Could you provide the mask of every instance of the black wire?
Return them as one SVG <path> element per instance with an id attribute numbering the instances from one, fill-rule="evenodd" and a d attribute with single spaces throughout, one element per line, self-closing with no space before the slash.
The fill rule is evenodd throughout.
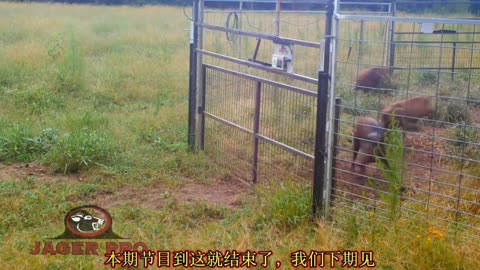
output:
<path id="1" fill-rule="evenodd" d="M 185 9 L 187 5 L 187 3 L 190 1 L 186 0 L 185 0 L 182 8 L 183 10 L 184 15 L 189 21 L 193 21 L 193 19 L 189 16 L 187 14 Z"/>
<path id="2" fill-rule="evenodd" d="M 230 12 L 227 17 L 226 24 L 226 28 L 234 28 L 234 29 L 238 29 L 239 27 L 239 18 L 237 13 L 235 12 Z M 226 37 L 228 41 L 235 42 L 238 34 L 226 32 Z M 231 27 L 230 26 L 230 21 L 233 14 L 234 17 L 233 22 L 231 26 Z"/>

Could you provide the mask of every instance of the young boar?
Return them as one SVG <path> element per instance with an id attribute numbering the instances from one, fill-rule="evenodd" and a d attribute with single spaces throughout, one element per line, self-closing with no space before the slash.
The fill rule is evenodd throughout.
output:
<path id="1" fill-rule="evenodd" d="M 386 106 L 384 108 L 382 111 L 382 125 L 387 128 L 389 128 L 392 121 L 392 117 L 395 117 L 398 121 L 399 127 L 407 130 L 412 129 L 416 129 L 416 124 L 419 118 L 421 118 L 429 116 L 433 113 L 434 109 L 432 101 L 432 97 L 421 96 L 399 101 Z"/>
<path id="2" fill-rule="evenodd" d="M 375 155 L 381 156 L 381 154 L 385 151 L 381 150 L 384 148 L 382 144 L 384 140 L 386 129 L 381 126 L 374 118 L 368 117 L 362 117 L 358 119 L 354 128 L 353 141 L 353 156 L 351 168 L 351 172 L 355 172 L 356 165 L 360 167 L 360 173 L 365 175 L 366 168 L 365 164 L 375 161 Z"/>
<path id="3" fill-rule="evenodd" d="M 361 90 L 365 92 L 372 92 L 377 91 L 372 88 L 379 88 L 383 87 L 385 83 L 390 81 L 390 79 L 393 69 L 390 67 L 372 67 L 374 68 L 369 68 L 359 71 L 355 89 L 357 90 Z"/>

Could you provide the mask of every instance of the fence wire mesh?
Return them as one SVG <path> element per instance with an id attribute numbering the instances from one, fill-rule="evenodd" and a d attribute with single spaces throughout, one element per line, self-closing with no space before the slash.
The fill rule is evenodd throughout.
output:
<path id="1" fill-rule="evenodd" d="M 479 24 L 461 19 L 415 19 L 414 1 L 399 0 L 387 3 L 353 3 L 339 2 L 334 54 L 330 56 L 335 60 L 334 87 L 330 97 L 337 96 L 341 99 L 338 117 L 329 114 L 328 122 L 338 122 L 333 135 L 334 147 L 331 159 L 331 195 L 329 203 L 334 216 L 388 219 L 392 211 L 387 198 L 395 193 L 393 182 L 401 185 L 399 214 L 420 226 L 427 224 L 447 230 L 455 239 L 480 244 L 480 55 Z M 249 181 L 294 178 L 310 182 L 313 177 L 318 70 L 322 61 L 321 42 L 325 35 L 326 14 L 325 1 L 281 1 L 280 10 L 276 1 L 229 1 L 227 6 L 206 5 L 200 20 L 201 38 L 199 50 L 203 75 L 204 100 L 201 114 L 204 118 L 203 144 L 205 151 L 239 178 Z M 278 73 L 268 68 L 276 42 L 284 42 L 287 38 L 294 47 L 295 57 L 294 74 Z M 423 16 L 440 12 L 445 8 L 422 2 Z M 399 120 L 399 130 L 392 130 L 390 123 L 394 119 Z M 448 13 L 442 18 L 459 18 L 459 13 Z M 462 1 L 463 8 L 470 6 L 469 1 Z M 398 17 L 377 17 L 391 14 Z"/>
<path id="2" fill-rule="evenodd" d="M 211 2 L 214 4 L 218 1 L 204 1 L 206 5 L 203 17 L 204 24 L 202 49 L 218 55 L 207 54 L 203 59 L 205 63 L 267 78 L 311 90 L 316 90 L 316 79 L 321 57 L 319 41 L 324 37 L 325 13 L 325 1 L 299 1 L 288 1 L 282 4 L 276 13 L 276 1 L 235 1 L 226 6 L 207 5 Z M 271 63 L 275 40 L 263 37 L 266 35 L 274 37 L 287 38 L 311 43 L 313 46 L 302 46 L 295 44 L 291 44 L 295 56 L 294 73 L 309 78 L 311 82 L 304 82 L 290 79 L 283 75 L 279 75 L 249 67 L 248 64 L 256 63 L 267 66 Z M 249 62 L 242 65 L 230 58 L 232 58 Z M 265 4 L 262 10 L 256 9 L 258 3 Z M 224 56 L 231 60 L 226 61 L 225 57 L 217 57 Z"/>
<path id="3" fill-rule="evenodd" d="M 292 87 L 242 73 L 213 66 L 206 65 L 205 72 L 205 87 L 206 91 L 204 113 L 206 117 L 205 122 L 205 137 L 204 150 L 224 167 L 232 169 L 232 175 L 246 181 L 261 179 L 266 180 L 292 178 L 302 179 L 307 181 L 311 180 L 313 171 L 312 166 L 314 143 L 315 93 L 298 88 Z"/>
<path id="4" fill-rule="evenodd" d="M 392 186 L 396 176 L 402 185 L 399 214 L 404 217 L 443 228 L 456 238 L 480 244 L 480 84 L 478 34 L 479 25 L 462 23 L 461 19 L 454 23 L 440 20 L 432 25 L 434 33 L 423 33 L 422 24 L 416 21 L 374 20 L 364 21 L 346 18 L 338 21 L 335 92 L 342 100 L 338 131 L 338 143 L 335 147 L 334 174 L 335 189 L 332 197 L 335 212 L 353 215 L 360 213 L 371 215 L 371 208 L 378 217 L 387 218 L 391 211 L 385 198 L 392 195 Z M 403 139 L 395 144 L 389 142 L 386 138 L 394 132 Z M 393 131 L 389 123 L 392 118 L 398 119 L 399 132 Z M 353 36 L 347 31 L 342 30 L 360 27 L 358 36 Z M 394 149 L 401 147 L 401 151 L 389 156 L 387 148 Z M 388 39 L 391 32 L 387 29 L 393 29 L 393 39 Z M 382 166 L 382 155 L 388 166 Z"/>

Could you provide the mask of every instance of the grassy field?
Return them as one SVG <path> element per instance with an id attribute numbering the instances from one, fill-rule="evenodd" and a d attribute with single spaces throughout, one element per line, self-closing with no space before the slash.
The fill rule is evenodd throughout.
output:
<path id="1" fill-rule="evenodd" d="M 94 203 L 107 209 L 113 217 L 115 232 L 134 243 L 143 241 L 151 250 L 228 251 L 272 251 L 269 266 L 252 268 L 275 269 L 275 261 L 282 261 L 281 269 L 292 269 L 291 256 L 294 251 L 373 251 L 376 269 L 477 269 L 480 265 L 477 249 L 430 225 L 402 219 L 386 220 L 375 218 L 374 211 L 358 218 L 340 214 L 332 222 L 310 218 L 310 187 L 303 184 L 287 182 L 276 185 L 260 185 L 254 188 L 243 187 L 201 153 L 193 154 L 187 151 L 188 30 L 189 23 L 179 7 L 101 7 L 68 5 L 0 3 L 0 207 L 4 210 L 0 219 L 0 257 L 3 269 L 102 269 L 107 258 L 102 255 L 29 255 L 35 243 L 62 234 L 65 214 L 76 206 Z M 335 268 L 341 268 L 342 261 L 338 261 Z"/>

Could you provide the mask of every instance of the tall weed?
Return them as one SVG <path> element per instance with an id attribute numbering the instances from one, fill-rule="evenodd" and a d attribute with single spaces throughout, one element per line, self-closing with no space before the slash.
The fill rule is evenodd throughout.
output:
<path id="1" fill-rule="evenodd" d="M 34 160 L 40 157 L 44 154 L 48 152 L 51 147 L 55 144 L 58 137 L 57 131 L 53 129 L 45 129 L 37 136 L 35 136 L 32 130 L 26 126 L 21 124 L 10 124 L 0 121 L 2 128 L 0 131 L 0 161 L 4 161 L 11 162 L 15 161 L 26 162 Z"/>
<path id="2" fill-rule="evenodd" d="M 85 89 L 86 85 L 86 69 L 84 53 L 80 47 L 76 38 L 72 31 L 69 35 L 67 42 L 68 42 L 63 57 L 57 64 L 57 74 L 56 87 L 57 91 L 68 93 L 74 93 L 79 92 Z M 48 54 L 55 55 L 54 59 L 58 57 L 58 50 L 53 51 Z M 54 48 L 62 48 L 59 44 Z"/>
<path id="3" fill-rule="evenodd" d="M 389 191 L 383 198 L 389 207 L 390 213 L 390 218 L 393 220 L 397 220 L 400 215 L 400 200 L 403 184 L 404 158 L 404 144 L 402 132 L 398 126 L 398 120 L 393 119 L 390 129 L 385 136 L 385 144 L 384 159 L 382 158 L 376 157 L 376 164 L 381 170 L 385 178 L 389 183 Z"/>
<path id="4" fill-rule="evenodd" d="M 107 164 L 112 158 L 114 149 L 112 139 L 107 134 L 95 131 L 91 131 L 86 129 L 82 129 L 71 133 L 67 133 L 60 137 L 57 144 L 47 153 L 45 160 L 47 164 L 51 164 L 56 172 L 71 173 L 77 172 L 82 169 L 86 169 L 95 166 Z"/>
<path id="5" fill-rule="evenodd" d="M 307 185 L 286 180 L 286 181 L 279 183 L 274 183 L 269 186 L 263 186 L 258 189 L 261 199 L 258 218 L 255 226 L 260 227 L 273 225 L 283 231 L 288 231 L 293 229 L 311 218 L 311 209 L 312 205 L 311 190 Z"/>

